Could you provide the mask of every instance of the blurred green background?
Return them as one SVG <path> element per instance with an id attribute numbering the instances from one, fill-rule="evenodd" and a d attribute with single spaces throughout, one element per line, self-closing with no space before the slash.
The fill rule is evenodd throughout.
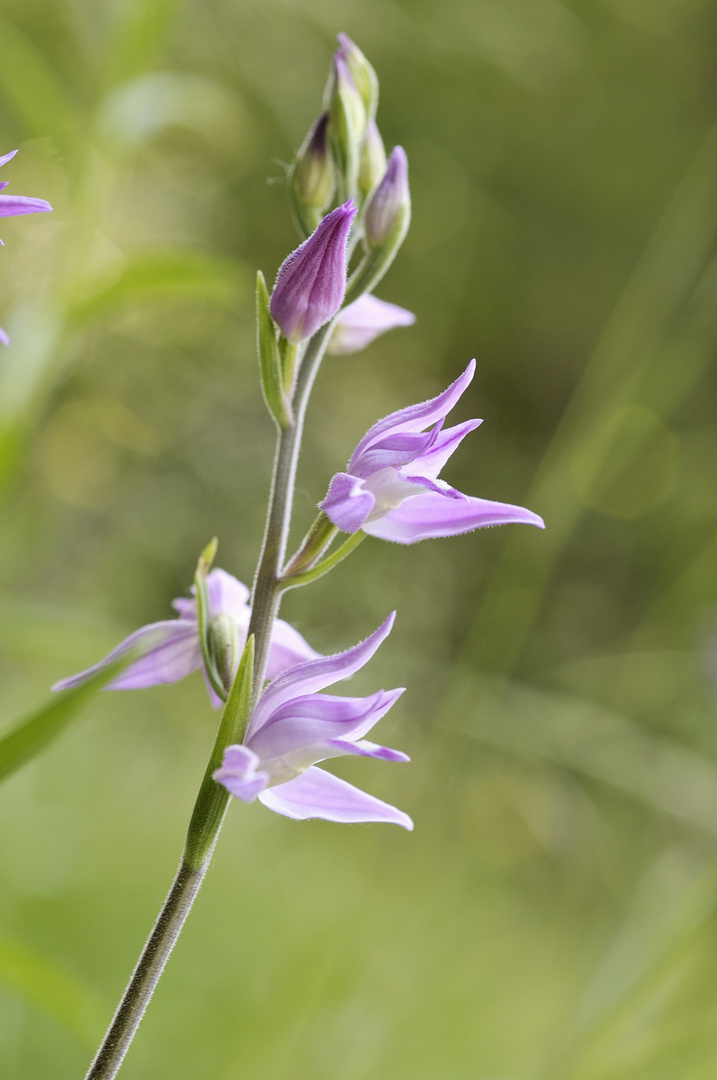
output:
<path id="1" fill-rule="evenodd" d="M 22 148 L 2 173 L 12 192 L 49 198 L 54 214 L 2 221 L 0 320 L 14 340 L 0 364 L 0 728 L 42 699 L 50 682 L 94 662 L 135 626 L 169 616 L 171 598 L 185 593 L 200 549 L 216 533 L 220 566 L 250 581 L 262 532 L 273 435 L 258 392 L 253 340 L 253 273 L 272 274 L 295 242 L 281 176 L 317 111 L 337 30 L 350 33 L 381 77 L 380 127 L 387 145 L 404 144 L 410 158 L 414 216 L 407 243 L 378 294 L 417 312 L 418 322 L 352 357 L 326 361 L 312 404 L 297 497 L 296 538 L 366 426 L 385 413 L 438 392 L 476 355 L 478 376 L 453 416 L 486 418 L 447 468 L 446 479 L 470 493 L 524 504 L 546 517 L 547 531 L 510 527 L 404 548 L 369 540 L 328 579 L 288 596 L 282 612 L 323 652 L 351 646 L 397 606 L 397 629 L 355 687 L 409 686 L 379 738 L 412 754 L 410 767 L 346 760 L 336 771 L 413 814 L 417 830 L 288 822 L 259 806 L 232 806 L 212 870 L 121 1075 L 133 1080 L 712 1080 L 717 1066 L 717 366 L 717 8 L 707 0 L 390 0 L 0 0 L 0 152 Z M 97 697 L 77 724 L 0 788 L 0 1073 L 4 1080 L 72 1080 L 83 1075 L 172 876 L 216 722 L 198 675 L 175 687 Z"/>

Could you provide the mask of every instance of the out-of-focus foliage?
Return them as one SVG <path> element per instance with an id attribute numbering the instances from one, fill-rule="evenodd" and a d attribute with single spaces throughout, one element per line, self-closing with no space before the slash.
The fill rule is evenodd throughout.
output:
<path id="1" fill-rule="evenodd" d="M 3 222 L 0 315 L 14 342 L 0 357 L 0 719 L 9 724 L 57 679 L 97 660 L 131 628 L 169 616 L 169 600 L 187 589 L 198 553 L 214 533 L 220 537 L 218 564 L 249 581 L 262 529 L 273 440 L 255 372 L 253 280 L 260 267 L 269 281 L 295 241 L 281 177 L 316 114 L 337 29 L 354 37 L 381 76 L 380 126 L 387 145 L 404 144 L 411 164 L 413 224 L 403 251 L 378 291 L 417 313 L 417 326 L 386 336 L 361 355 L 326 360 L 311 408 L 296 513 L 296 539 L 359 436 L 378 416 L 441 390 L 475 354 L 479 372 L 458 416 L 486 419 L 453 460 L 446 478 L 467 492 L 524 504 L 545 516 L 547 532 L 510 527 L 404 549 L 370 540 L 327 579 L 288 596 L 283 611 L 320 650 L 350 646 L 398 606 L 397 630 L 356 687 L 409 686 L 381 735 L 414 757 L 404 769 L 344 761 L 336 770 L 412 813 L 417 831 L 290 822 L 259 807 L 233 806 L 212 870 L 122 1074 L 176 1080 L 712 1080 L 717 1049 L 717 610 L 717 159 L 714 7 L 706 0 L 412 0 L 350 4 L 340 0 L 0 0 L 0 152 L 21 148 L 6 170 L 11 190 L 50 199 L 54 214 Z M 0 1068 L 4 1080 L 70 1080 L 82 1074 L 169 884 L 217 723 L 198 675 L 178 687 L 98 697 L 88 717 L 0 787 Z"/>

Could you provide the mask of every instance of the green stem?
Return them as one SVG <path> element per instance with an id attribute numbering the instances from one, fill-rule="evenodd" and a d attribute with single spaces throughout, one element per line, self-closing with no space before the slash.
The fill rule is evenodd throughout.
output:
<path id="1" fill-rule="evenodd" d="M 213 780 L 213 773 L 221 763 L 226 747 L 241 740 L 249 717 L 254 649 L 254 639 L 249 636 L 222 716 L 217 736 L 198 795 L 188 829 L 184 853 L 175 879 L 103 1041 L 86 1076 L 86 1080 L 112 1080 L 117 1074 L 204 878 L 226 813 L 230 797 L 228 791 Z"/>
<path id="2" fill-rule="evenodd" d="M 313 582 L 331 570 L 345 558 L 362 542 L 366 535 L 362 530 L 350 536 L 339 548 L 316 566 L 306 572 L 295 574 L 286 573 L 282 579 L 282 587 L 283 591 Z"/>
<path id="3" fill-rule="evenodd" d="M 304 421 L 310 393 L 324 354 L 334 322 L 330 322 L 320 329 L 309 342 L 299 368 L 293 402 L 293 424 L 278 433 L 270 500 L 261 555 L 252 591 L 252 611 L 248 633 L 254 634 L 257 644 L 254 667 L 254 700 L 260 694 L 267 663 L 272 624 L 278 613 L 282 589 L 281 570 L 285 557 L 292 509 L 295 480 Z"/>
<path id="4" fill-rule="evenodd" d="M 290 577 L 309 569 L 317 562 L 333 541 L 339 530 L 323 512 L 318 515 L 297 552 L 284 569 L 281 575 L 283 579 Z"/>
<path id="5" fill-rule="evenodd" d="M 188 832 L 187 843 L 177 875 L 106 1035 L 84 1080 L 112 1080 L 117 1074 L 206 873 L 230 796 L 211 779 L 228 740 L 234 742 L 260 694 L 267 662 L 273 622 L 277 615 L 282 592 L 320 577 L 345 557 L 364 538 L 361 532 L 349 538 L 335 553 L 316 567 L 287 581 L 281 576 L 289 530 L 298 460 L 307 405 L 333 326 L 333 320 L 320 329 L 307 344 L 303 357 L 297 356 L 298 369 L 293 400 L 293 420 L 278 431 L 271 490 L 262 549 L 253 586 L 251 617 L 247 637 L 255 643 L 252 681 L 244 677 L 252 651 L 247 647 L 224 711 L 217 739 L 201 785 Z M 208 603 L 205 580 L 215 547 L 211 544 L 200 560 L 196 579 L 198 616 L 204 661 L 211 680 L 216 673 L 208 642 Z M 227 716 L 236 707 L 236 715 Z"/>
<path id="6" fill-rule="evenodd" d="M 104 1040 L 84 1080 L 114 1080 L 146 1009 L 169 956 L 185 921 L 207 870 L 211 856 L 211 851 L 201 866 L 192 868 L 182 859 L 175 879 Z"/>
<path id="7" fill-rule="evenodd" d="M 246 691 L 253 683 L 242 676 L 249 664 L 251 650 L 247 647 L 229 696 L 213 751 L 202 782 L 188 832 L 186 848 L 176 877 L 101 1046 L 84 1080 L 113 1080 L 121 1065 L 206 873 L 229 800 L 228 794 L 213 781 L 211 775 L 218 761 L 218 751 L 228 745 L 225 739 L 241 735 L 241 726 L 250 713 L 249 697 L 255 698 L 261 690 L 273 622 L 278 610 L 281 592 L 279 573 L 285 555 L 303 424 L 310 393 L 323 356 L 332 324 L 328 323 L 309 341 L 296 380 L 294 420 L 290 427 L 279 431 L 265 535 L 254 585 L 252 611 L 248 640 L 254 638 L 256 649 L 254 664 L 253 695 Z M 197 583 L 198 613 L 206 624 L 207 604 L 203 589 L 206 567 L 200 562 Z M 227 717 L 235 703 L 237 714 Z"/>

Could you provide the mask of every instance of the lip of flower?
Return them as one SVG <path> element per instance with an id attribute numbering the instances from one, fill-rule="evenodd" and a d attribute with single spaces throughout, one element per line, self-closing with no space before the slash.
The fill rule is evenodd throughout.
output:
<path id="1" fill-rule="evenodd" d="M 83 682 L 96 672 L 128 652 L 137 650 L 142 654 L 107 685 L 106 689 L 136 689 L 179 681 L 190 673 L 203 667 L 202 649 L 199 638 L 195 599 L 186 597 L 174 600 L 172 605 L 178 613 L 179 618 L 149 624 L 132 633 L 102 660 L 84 671 L 56 682 L 52 687 L 53 692 L 68 689 Z M 227 616 L 235 623 L 240 654 L 246 639 L 250 616 L 249 591 L 245 585 L 223 570 L 216 568 L 207 575 L 207 589 L 210 621 L 221 615 Z M 293 627 L 281 619 L 274 621 L 267 675 L 272 678 L 299 662 L 318 657 L 317 653 Z M 213 704 L 217 707 L 222 703 L 208 686 Z"/>
<path id="2" fill-rule="evenodd" d="M 361 529 L 376 537 L 407 544 L 425 539 L 459 534 L 483 527 L 514 522 L 545 527 L 541 517 L 526 508 L 464 495 L 439 478 L 440 471 L 466 435 L 483 421 L 473 419 L 444 430 L 443 422 L 474 377 L 475 360 L 446 391 L 434 398 L 391 414 L 376 423 L 360 441 L 344 472 L 333 477 L 326 497 L 318 506 L 338 528 L 352 534 Z"/>
<path id="3" fill-rule="evenodd" d="M 338 822 L 387 821 L 412 829 L 411 819 L 404 813 L 318 767 L 317 762 L 344 755 L 358 755 L 396 762 L 409 760 L 405 754 L 364 740 L 363 736 L 382 718 L 403 692 L 403 688 L 379 692 L 362 699 L 321 694 L 316 692 L 353 674 L 368 662 L 392 628 L 395 612 L 370 637 L 346 652 L 301 663 L 274 679 L 264 691 L 250 719 L 244 744 L 227 747 L 221 767 L 213 774 L 216 781 L 226 787 L 231 794 L 245 802 L 259 801 L 276 812 L 297 819 L 317 817 Z"/>

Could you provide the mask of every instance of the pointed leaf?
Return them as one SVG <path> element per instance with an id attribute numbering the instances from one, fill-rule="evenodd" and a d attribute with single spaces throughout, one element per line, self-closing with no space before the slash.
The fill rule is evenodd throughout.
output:
<path id="1" fill-rule="evenodd" d="M 0 782 L 36 757 L 72 723 L 92 697 L 123 670 L 135 657 L 133 652 L 108 666 L 81 685 L 56 694 L 16 723 L 9 733 L 0 738 Z"/>

